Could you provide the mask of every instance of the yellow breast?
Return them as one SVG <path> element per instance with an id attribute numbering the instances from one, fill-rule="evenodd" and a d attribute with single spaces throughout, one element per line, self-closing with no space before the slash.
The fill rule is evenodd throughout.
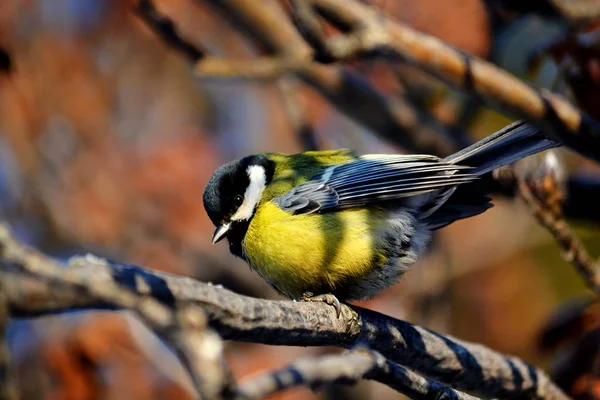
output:
<path id="1" fill-rule="evenodd" d="M 268 281 L 285 294 L 293 298 L 299 298 L 305 291 L 327 288 L 332 290 L 350 279 L 360 278 L 369 274 L 373 269 L 387 261 L 386 256 L 376 243 L 378 231 L 383 220 L 381 210 L 363 208 L 334 213 L 294 215 L 282 211 L 275 203 L 269 201 L 262 204 L 257 210 L 246 234 L 244 242 L 244 248 L 251 265 Z"/>

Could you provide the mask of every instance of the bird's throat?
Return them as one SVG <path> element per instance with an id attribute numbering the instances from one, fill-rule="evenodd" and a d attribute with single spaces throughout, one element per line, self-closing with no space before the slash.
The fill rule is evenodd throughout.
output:
<path id="1" fill-rule="evenodd" d="M 245 260 L 248 261 L 243 249 L 243 241 L 251 221 L 251 219 L 249 220 L 236 222 L 230 229 L 227 235 L 227 239 L 229 243 L 229 248 L 231 253 L 236 256 Z"/>

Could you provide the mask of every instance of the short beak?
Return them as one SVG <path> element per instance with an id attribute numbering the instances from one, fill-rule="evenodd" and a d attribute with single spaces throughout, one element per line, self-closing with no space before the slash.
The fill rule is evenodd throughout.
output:
<path id="1" fill-rule="evenodd" d="M 224 224 L 217 227 L 213 235 L 212 242 L 214 244 L 215 244 L 224 238 L 225 238 L 230 228 L 230 224 L 229 223 L 225 224 Z"/>

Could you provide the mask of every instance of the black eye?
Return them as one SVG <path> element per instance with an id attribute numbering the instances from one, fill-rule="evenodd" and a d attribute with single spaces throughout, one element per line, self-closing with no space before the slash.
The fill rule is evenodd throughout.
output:
<path id="1" fill-rule="evenodd" d="M 236 206 L 240 206 L 243 202 L 244 199 L 243 196 L 239 195 L 236 195 L 233 200 L 233 201 Z"/>

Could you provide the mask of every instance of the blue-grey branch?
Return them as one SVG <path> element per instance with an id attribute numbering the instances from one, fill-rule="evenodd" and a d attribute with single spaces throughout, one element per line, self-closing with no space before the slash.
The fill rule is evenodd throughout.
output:
<path id="1" fill-rule="evenodd" d="M 415 400 L 438 400 L 443 399 L 474 400 L 478 398 L 450 388 L 437 382 L 425 378 L 411 371 L 388 360 L 379 353 L 361 349 L 357 349 L 341 354 L 330 355 L 301 359 L 280 370 L 270 372 L 246 382 L 241 383 L 237 393 L 242 399 L 259 399 L 286 389 L 302 385 L 312 387 L 318 387 L 325 384 L 338 383 L 353 384 L 363 379 L 375 380 L 385 384 Z"/>
<path id="2" fill-rule="evenodd" d="M 358 307 L 342 306 L 342 315 L 338 319 L 333 308 L 321 303 L 263 300 L 239 295 L 227 290 L 188 278 L 150 271 L 137 267 L 103 261 L 93 257 L 80 257 L 70 261 L 69 276 L 79 276 L 93 282 L 95 287 L 118 285 L 132 292 L 149 297 L 175 309 L 182 304 L 197 306 L 204 310 L 212 327 L 225 339 L 277 345 L 300 346 L 334 346 L 351 349 L 361 346 L 379 352 L 390 361 L 404 366 L 420 374 L 457 389 L 473 392 L 484 397 L 546 399 L 567 399 L 560 389 L 555 386 L 544 372 L 516 358 L 497 353 L 483 346 L 448 337 L 415 325 Z M 47 259 L 35 250 L 26 248 L 7 235 L 0 235 L 0 254 L 4 262 L 2 276 L 6 284 L 6 294 L 12 317 L 28 317 L 76 309 L 113 308 L 118 305 L 106 298 L 101 301 L 76 287 L 63 286 L 60 291 L 47 281 L 29 279 L 8 267 L 7 260 L 14 265 L 25 265 Z M 21 252 L 7 251 L 18 245 Z"/>

